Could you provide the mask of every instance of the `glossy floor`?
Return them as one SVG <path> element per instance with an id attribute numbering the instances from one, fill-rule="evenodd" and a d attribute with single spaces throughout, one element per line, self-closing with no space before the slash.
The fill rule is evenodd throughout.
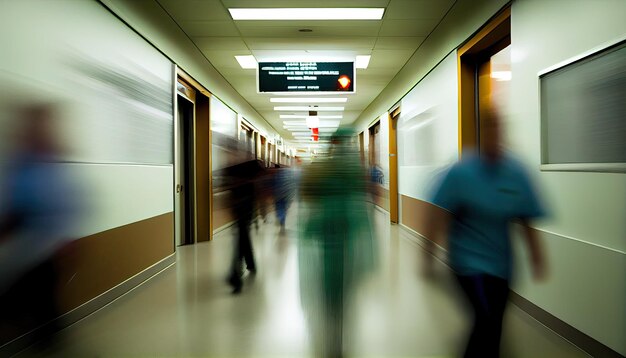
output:
<path id="1" fill-rule="evenodd" d="M 30 348 L 17 356 L 100 357 L 153 356 L 234 357 L 310 357 L 315 355 L 300 294 L 296 216 L 297 208 L 291 207 L 286 232 L 281 235 L 272 216 L 252 230 L 259 273 L 254 277 L 246 277 L 242 294 L 233 296 L 224 281 L 231 256 L 233 229 L 224 230 L 211 242 L 177 248 L 177 263 L 99 311 L 62 331 L 61 343 L 51 347 L 37 346 Z M 388 224 L 388 214 L 378 210 L 372 210 L 378 257 L 376 270 L 356 287 L 345 311 L 343 349 L 346 357 L 457 357 L 466 332 L 468 319 L 458 300 L 458 293 L 446 267 L 439 263 L 437 279 L 427 280 L 419 274 L 419 265 L 423 252 L 414 236 L 404 229 Z M 504 357 L 586 357 L 584 353 L 510 304 L 506 316 L 502 348 Z"/>

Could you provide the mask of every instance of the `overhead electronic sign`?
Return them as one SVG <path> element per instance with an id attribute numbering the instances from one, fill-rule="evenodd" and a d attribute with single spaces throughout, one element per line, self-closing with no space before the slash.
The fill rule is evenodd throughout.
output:
<path id="1" fill-rule="evenodd" d="M 258 68 L 258 92 L 265 93 L 306 92 L 332 92 L 355 93 L 355 71 L 353 62 L 260 62 Z"/>

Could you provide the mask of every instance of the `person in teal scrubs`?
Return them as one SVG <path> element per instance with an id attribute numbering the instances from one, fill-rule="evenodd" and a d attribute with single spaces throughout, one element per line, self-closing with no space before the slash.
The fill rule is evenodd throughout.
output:
<path id="1" fill-rule="evenodd" d="M 516 221 L 521 224 L 531 254 L 532 266 L 536 278 L 543 278 L 545 269 L 544 258 L 535 231 L 529 228 L 529 220 L 544 216 L 545 212 L 528 175 L 520 163 L 502 151 L 500 144 L 500 122 L 493 112 L 489 118 L 483 118 L 482 132 L 483 144 L 480 155 L 470 156 L 451 167 L 436 188 L 431 202 L 445 211 L 444 215 L 432 213 L 425 236 L 432 240 L 437 223 L 442 221 L 446 223 L 449 262 L 465 295 L 473 310 L 474 322 L 465 352 L 465 357 L 498 357 L 503 316 L 506 305 L 512 273 L 512 251 L 510 235 L 510 224 Z M 431 268 L 432 256 L 426 255 L 427 270 Z M 430 247 L 434 244 L 428 241 Z"/>

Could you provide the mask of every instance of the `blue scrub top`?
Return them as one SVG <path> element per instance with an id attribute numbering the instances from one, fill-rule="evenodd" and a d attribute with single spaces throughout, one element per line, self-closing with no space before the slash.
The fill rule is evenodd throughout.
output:
<path id="1" fill-rule="evenodd" d="M 488 274 L 510 280 L 512 272 L 512 259 L 509 226 L 511 220 L 519 218 L 534 218 L 544 216 L 544 211 L 529 178 L 521 164 L 508 156 L 504 156 L 496 162 L 490 163 L 474 155 L 454 165 L 445 175 L 435 192 L 433 199 L 434 204 L 447 210 L 452 214 L 448 235 L 449 239 L 449 252 L 451 267 L 460 275 Z"/>

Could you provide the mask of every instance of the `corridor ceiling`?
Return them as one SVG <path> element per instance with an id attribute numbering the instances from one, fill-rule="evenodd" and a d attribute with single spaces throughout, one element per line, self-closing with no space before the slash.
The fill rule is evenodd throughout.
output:
<path id="1" fill-rule="evenodd" d="M 356 93 L 333 97 L 347 97 L 341 125 L 352 123 L 360 114 L 383 90 L 399 71 L 454 4 L 454 0 L 233 0 L 155 0 L 177 23 L 209 61 L 238 92 L 288 141 L 293 139 L 291 133 L 284 128 L 280 114 L 307 114 L 303 112 L 276 112 L 270 98 L 279 96 L 257 93 L 256 69 L 242 69 L 234 56 L 252 55 L 259 61 L 289 61 L 295 58 L 322 59 L 340 61 L 353 61 L 357 55 L 372 55 L 367 69 L 357 69 L 356 80 Z M 313 21 L 257 20 L 233 21 L 228 8 L 307 8 L 313 7 L 332 8 L 373 7 L 386 8 L 382 20 L 317 20 Z M 302 28 L 313 31 L 301 32 Z"/>

